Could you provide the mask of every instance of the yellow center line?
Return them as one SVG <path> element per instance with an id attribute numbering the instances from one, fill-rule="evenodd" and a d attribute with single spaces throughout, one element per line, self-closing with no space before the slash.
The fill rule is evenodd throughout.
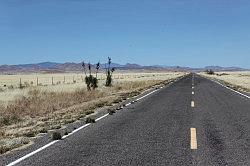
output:
<path id="1" fill-rule="evenodd" d="M 194 101 L 191 101 L 191 107 L 194 107 L 195 106 Z"/>
<path id="2" fill-rule="evenodd" d="M 190 145 L 191 149 L 197 149 L 197 139 L 196 132 L 196 128 L 190 128 L 191 137 L 190 140 Z"/>

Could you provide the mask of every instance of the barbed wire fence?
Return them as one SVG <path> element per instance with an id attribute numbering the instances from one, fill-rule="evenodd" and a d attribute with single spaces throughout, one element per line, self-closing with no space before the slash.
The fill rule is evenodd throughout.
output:
<path id="1" fill-rule="evenodd" d="M 21 88 L 39 86 L 50 86 L 64 84 L 69 84 L 84 83 L 84 75 L 80 74 L 76 74 L 74 75 L 62 75 L 56 76 L 58 75 L 46 76 L 40 76 L 20 75 L 14 75 L 6 76 L 6 78 L 1 78 L 0 83 L 0 88 L 9 88 L 7 89 Z M 133 79 L 137 79 L 146 77 L 151 77 L 162 76 L 167 75 L 162 73 L 160 74 L 155 74 L 151 73 L 141 74 L 140 73 L 136 74 L 122 74 L 118 73 L 120 74 L 114 74 L 114 80 L 122 80 L 126 79 L 128 80 Z M 101 75 L 97 78 L 100 80 L 105 80 L 107 75 L 103 74 L 99 74 Z M 1 76 L 4 77 L 4 75 Z"/>

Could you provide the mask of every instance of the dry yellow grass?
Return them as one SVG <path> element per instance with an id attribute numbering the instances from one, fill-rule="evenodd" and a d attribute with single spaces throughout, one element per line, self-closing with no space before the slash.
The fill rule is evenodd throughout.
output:
<path id="1" fill-rule="evenodd" d="M 30 89 L 37 88 L 42 91 L 59 92 L 70 92 L 74 91 L 79 88 L 86 88 L 86 84 L 83 81 L 83 74 L 67 73 L 60 74 L 38 74 L 16 75 L 0 75 L 0 103 L 5 103 L 11 101 L 20 96 L 26 96 Z M 114 84 L 118 84 L 125 81 L 138 81 L 157 80 L 161 80 L 173 78 L 178 76 L 182 73 L 174 72 L 169 72 L 147 73 L 137 72 L 120 72 L 113 75 L 114 80 Z M 99 82 L 99 86 L 102 87 L 104 86 L 105 74 L 102 73 L 98 74 Z M 22 78 L 22 84 L 28 86 L 28 88 L 20 89 L 19 86 L 19 79 Z M 36 81 L 37 77 L 39 81 L 39 86 L 37 86 Z M 53 76 L 54 85 L 52 85 L 52 78 Z M 75 82 L 72 82 L 74 78 Z M 65 77 L 65 82 L 63 81 Z"/>
<path id="2" fill-rule="evenodd" d="M 250 93 L 250 71 L 238 71 L 236 72 L 217 72 L 213 75 L 209 75 L 205 73 L 199 73 L 204 76 L 205 76 L 219 80 L 223 81 L 224 82 L 229 86 L 230 86 L 235 89 L 246 92 Z"/>
<path id="3" fill-rule="evenodd" d="M 184 74 L 185 73 L 120 73 L 114 76 L 115 80 L 112 87 L 104 87 L 104 80 L 100 80 L 99 87 L 96 91 L 86 91 L 86 86 L 83 82 L 72 84 L 61 84 L 50 86 L 34 86 L 21 89 L 16 88 L 12 89 L 7 89 L 2 92 L 0 92 L 1 96 L 6 96 L 10 93 L 8 100 L 3 98 L 2 104 L 0 104 L 0 152 L 3 153 L 9 150 L 29 142 L 30 138 L 41 132 L 45 132 L 51 129 L 60 128 L 64 125 L 75 121 L 83 117 L 91 111 L 104 106 L 110 106 L 128 97 L 131 97 L 138 94 L 152 86 L 167 80 L 174 79 Z M 13 139 L 15 143 L 13 145 Z"/>

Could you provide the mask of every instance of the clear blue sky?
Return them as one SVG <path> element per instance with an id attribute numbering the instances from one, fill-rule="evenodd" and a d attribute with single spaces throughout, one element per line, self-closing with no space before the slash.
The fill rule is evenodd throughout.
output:
<path id="1" fill-rule="evenodd" d="M 47 61 L 64 62 L 78 62 L 84 59 L 93 62 L 100 60 L 102 62 L 106 61 L 107 56 L 112 56 L 113 62 L 122 63 L 136 63 L 146 65 L 158 64 L 165 65 L 173 65 L 197 67 L 202 67 L 208 65 L 235 66 L 250 68 L 250 0 L 0 0 L 0 64 L 10 64 L 31 63 Z"/>

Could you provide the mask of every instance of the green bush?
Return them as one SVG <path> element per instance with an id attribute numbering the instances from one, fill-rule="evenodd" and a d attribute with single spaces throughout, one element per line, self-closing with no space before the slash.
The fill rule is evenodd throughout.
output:
<path id="1" fill-rule="evenodd" d="M 95 119 L 91 118 L 92 117 L 87 117 L 85 121 L 86 125 L 88 123 L 95 123 Z"/>
<path id="2" fill-rule="evenodd" d="M 213 75 L 214 73 L 214 72 L 211 68 L 210 70 L 206 70 L 206 73 L 210 75 Z"/>
<path id="3" fill-rule="evenodd" d="M 51 138 L 52 136 L 52 140 L 61 140 L 62 138 L 61 133 L 60 133 L 56 131 L 54 133 L 53 131 Z"/>
<path id="4" fill-rule="evenodd" d="M 90 91 L 92 88 L 93 90 L 96 89 L 98 87 L 98 83 L 97 74 L 99 70 L 100 66 L 100 65 L 99 61 L 96 65 L 96 76 L 94 77 L 91 72 L 91 65 L 89 62 L 88 66 L 89 74 L 87 74 L 85 63 L 83 61 L 82 66 L 84 70 L 85 76 L 85 82 L 87 86 L 87 89 Z"/>
<path id="5" fill-rule="evenodd" d="M 97 78 L 96 78 L 91 75 L 85 77 L 85 83 L 87 84 L 87 88 L 90 92 L 91 88 L 93 89 L 96 89 L 98 86 L 98 82 Z"/>
<path id="6" fill-rule="evenodd" d="M 113 115 L 115 113 L 115 109 L 108 109 L 108 111 L 109 115 Z"/>

